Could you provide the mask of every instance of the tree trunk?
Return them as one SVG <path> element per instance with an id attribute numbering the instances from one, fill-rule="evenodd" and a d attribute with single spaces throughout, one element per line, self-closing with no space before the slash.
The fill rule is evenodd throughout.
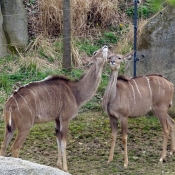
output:
<path id="1" fill-rule="evenodd" d="M 68 69 L 66 70 L 71 71 L 71 28 L 70 17 L 71 19 L 70 14 L 70 0 L 63 0 L 63 68 Z"/>

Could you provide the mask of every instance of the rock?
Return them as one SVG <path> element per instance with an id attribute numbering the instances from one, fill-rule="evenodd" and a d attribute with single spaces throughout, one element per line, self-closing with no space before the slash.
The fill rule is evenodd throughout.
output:
<path id="1" fill-rule="evenodd" d="M 0 56 L 4 56 L 7 52 L 6 45 L 7 45 L 6 40 L 2 26 L 3 21 L 3 17 L 1 11 L 1 7 L 0 10 L 0 46 L 1 44 L 0 51 Z"/>
<path id="2" fill-rule="evenodd" d="M 158 73 L 156 74 L 161 74 L 169 80 L 175 84 L 175 17 L 174 19 L 175 13 L 175 8 L 169 6 L 165 8 L 162 12 L 163 13 L 158 13 L 157 15 L 153 16 L 144 28 L 141 35 L 138 39 L 137 50 L 137 58 L 139 58 L 139 61 L 137 63 L 137 76 Z M 125 73 L 127 76 L 132 77 L 133 75 L 133 61 L 126 63 Z M 174 103 L 175 105 L 175 101 L 174 99 Z"/>
<path id="3" fill-rule="evenodd" d="M 137 63 L 137 75 L 144 75 L 154 73 L 162 74 L 163 75 L 175 83 L 175 17 L 174 19 L 175 13 L 175 9 L 171 7 L 166 7 L 162 12 L 162 14 L 158 14 L 151 19 L 145 27 L 138 41 L 137 56 L 140 59 Z M 126 75 L 131 76 L 129 77 L 133 76 L 133 62 L 128 63 L 128 65 L 126 65 L 126 69 L 125 71 Z"/>
<path id="4" fill-rule="evenodd" d="M 24 7 L 23 2 L 23 0 L 15 0 L 11 1 L 7 0 L 1 0 L 0 6 L 1 4 L 1 13 L 2 11 L 1 20 L 2 22 L 2 15 L 3 17 L 3 22 L 1 26 L 1 31 L 3 28 L 3 32 L 5 35 L 6 43 L 3 39 L 0 44 L 5 46 L 7 42 L 8 46 L 8 49 L 12 51 L 12 53 L 15 49 L 15 47 L 22 49 L 23 47 L 24 49 L 28 42 L 28 27 L 27 29 L 28 23 L 27 14 Z M 2 53 L 4 52 L 0 52 L 0 55 L 4 54 Z"/>
<path id="5" fill-rule="evenodd" d="M 3 175 L 70 175 L 70 174 L 61 170 L 57 168 L 55 168 L 48 166 L 42 165 L 35 163 L 31 163 L 33 162 L 23 160 L 18 158 L 6 157 L 4 157 L 0 156 L 0 174 Z"/>

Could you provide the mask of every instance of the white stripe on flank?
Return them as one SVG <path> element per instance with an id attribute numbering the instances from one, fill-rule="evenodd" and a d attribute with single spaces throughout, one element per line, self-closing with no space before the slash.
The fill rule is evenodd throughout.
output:
<path id="1" fill-rule="evenodd" d="M 36 112 L 37 112 L 37 108 L 35 95 L 33 91 L 25 87 L 25 88 L 31 92 L 33 94 L 35 103 Z"/>
<path id="2" fill-rule="evenodd" d="M 140 96 L 141 99 L 142 97 L 137 84 L 135 80 L 133 79 L 132 79 L 134 82 L 138 92 Z"/>
<path id="3" fill-rule="evenodd" d="M 166 82 L 168 85 L 170 90 L 171 90 L 171 86 L 168 80 L 167 79 L 163 79 L 167 81 Z"/>
<path id="4" fill-rule="evenodd" d="M 19 105 L 18 105 L 17 101 L 14 96 L 11 97 L 13 97 L 15 101 L 19 112 L 22 117 L 22 114 L 19 109 Z"/>
<path id="5" fill-rule="evenodd" d="M 150 85 L 149 78 L 145 76 L 146 80 L 147 78 L 148 86 L 150 91 L 150 95 L 152 98 L 152 93 Z"/>
<path id="6" fill-rule="evenodd" d="M 135 94 L 134 89 L 130 82 L 129 81 L 129 85 L 131 86 L 133 92 L 134 100 L 134 105 L 135 103 Z"/>
<path id="7" fill-rule="evenodd" d="M 25 98 L 18 92 L 17 92 L 20 96 L 25 102 L 26 103 L 29 110 L 32 116 L 32 112 Z"/>
<path id="8" fill-rule="evenodd" d="M 163 80 L 163 93 L 165 96 L 165 85 Z"/>
<path id="9" fill-rule="evenodd" d="M 41 84 L 41 85 L 45 90 L 52 101 L 52 98 L 49 93 L 47 89 L 44 85 Z"/>
<path id="10" fill-rule="evenodd" d="M 160 82 L 158 77 L 159 88 L 158 95 L 160 94 Z"/>

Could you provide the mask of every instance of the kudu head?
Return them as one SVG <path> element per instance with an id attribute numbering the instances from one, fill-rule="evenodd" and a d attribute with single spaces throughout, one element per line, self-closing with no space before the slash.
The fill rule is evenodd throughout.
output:
<path id="1" fill-rule="evenodd" d="M 111 70 L 117 70 L 117 72 L 120 68 L 120 66 L 121 62 L 125 62 L 127 60 L 131 60 L 132 57 L 134 53 L 133 51 L 131 52 L 130 52 L 124 55 L 118 54 L 110 54 L 108 57 L 108 61 L 110 64 Z"/>
<path id="2" fill-rule="evenodd" d="M 108 46 L 104 45 L 106 46 L 104 46 L 98 50 L 94 52 L 90 63 L 94 63 L 98 62 L 99 65 L 103 65 L 107 62 L 108 50 Z"/>

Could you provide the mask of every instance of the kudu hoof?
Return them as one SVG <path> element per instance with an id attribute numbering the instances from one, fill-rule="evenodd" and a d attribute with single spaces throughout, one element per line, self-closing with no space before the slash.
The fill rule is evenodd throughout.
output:
<path id="1" fill-rule="evenodd" d="M 124 164 L 124 168 L 127 168 L 128 166 L 128 164 Z"/>
<path id="2" fill-rule="evenodd" d="M 57 167 L 60 169 L 62 169 L 62 163 L 58 162 L 57 163 Z"/>
<path id="3" fill-rule="evenodd" d="M 114 159 L 108 159 L 107 163 L 109 163 Z"/>

